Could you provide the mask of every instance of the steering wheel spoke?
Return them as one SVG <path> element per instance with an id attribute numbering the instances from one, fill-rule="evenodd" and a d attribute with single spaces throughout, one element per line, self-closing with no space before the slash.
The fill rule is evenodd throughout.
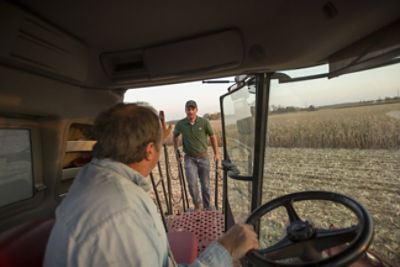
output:
<path id="1" fill-rule="evenodd" d="M 288 202 L 285 203 L 284 206 L 285 207 L 288 214 L 289 219 L 291 223 L 298 221 L 301 221 L 300 217 L 298 215 L 293 207 L 292 203 L 288 201 Z"/>
<path id="2" fill-rule="evenodd" d="M 318 250 L 314 247 L 311 241 L 295 242 L 291 241 L 288 237 L 284 237 L 281 241 L 265 249 L 259 250 L 260 255 L 261 253 L 264 257 L 272 260 L 277 260 L 289 258 L 305 258 L 310 259 L 308 258 L 318 259 L 320 255 Z"/>
<path id="3" fill-rule="evenodd" d="M 338 229 L 328 229 L 330 230 L 322 229 L 316 229 L 315 236 L 312 241 L 314 247 L 320 251 L 323 251 L 330 248 L 345 244 L 352 241 L 356 237 L 359 230 L 359 226 L 351 226 L 353 227 Z"/>
<path id="4" fill-rule="evenodd" d="M 259 253 L 263 254 L 266 258 L 273 259 L 279 259 L 283 257 L 295 257 L 295 252 L 291 250 L 292 246 L 296 243 L 293 242 L 285 236 L 284 238 L 275 244 L 267 248 L 259 250 Z"/>

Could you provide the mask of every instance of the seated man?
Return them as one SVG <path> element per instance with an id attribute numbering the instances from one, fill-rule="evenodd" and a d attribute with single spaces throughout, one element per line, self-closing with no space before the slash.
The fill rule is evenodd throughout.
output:
<path id="1" fill-rule="evenodd" d="M 95 128 L 97 143 L 94 148 L 94 159 L 82 169 L 76 178 L 67 196 L 56 210 L 56 221 L 48 242 L 43 266 L 176 266 L 169 249 L 166 234 L 155 204 L 148 194 L 150 187 L 146 179 L 159 160 L 162 142 L 171 131 L 171 127 L 167 128 L 164 120 L 160 120 L 153 109 L 139 104 L 125 104 L 121 103 L 100 114 L 95 122 Z M 212 243 L 191 266 L 232 266 L 233 262 L 244 256 L 247 251 L 258 247 L 257 236 L 250 225 L 240 224 L 233 227 L 216 242 Z"/>

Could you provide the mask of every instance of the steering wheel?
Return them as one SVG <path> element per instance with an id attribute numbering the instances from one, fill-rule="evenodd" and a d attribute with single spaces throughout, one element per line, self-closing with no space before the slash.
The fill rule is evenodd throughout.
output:
<path id="1" fill-rule="evenodd" d="M 289 218 L 290 223 L 287 229 L 287 235 L 281 240 L 275 244 L 265 249 L 249 251 L 246 255 L 247 259 L 256 266 L 340 266 L 347 265 L 355 260 L 365 251 L 366 251 L 372 240 L 373 234 L 373 224 L 372 219 L 367 210 L 359 203 L 351 198 L 341 194 L 325 191 L 305 191 L 286 195 L 277 198 L 261 206 L 252 212 L 250 216 L 247 218 L 246 223 L 256 225 L 261 217 L 267 213 L 281 206 L 285 207 Z M 344 205 L 356 215 L 359 221 L 358 225 L 347 228 L 339 229 L 325 229 L 315 228 L 310 222 L 301 220 L 293 207 L 291 203 L 304 200 L 327 200 Z M 322 259 L 322 252 L 327 249 L 344 244 L 349 243 L 347 247 L 335 254 Z M 289 264 L 276 262 L 276 260 L 284 259 L 299 257 L 304 263 Z"/>

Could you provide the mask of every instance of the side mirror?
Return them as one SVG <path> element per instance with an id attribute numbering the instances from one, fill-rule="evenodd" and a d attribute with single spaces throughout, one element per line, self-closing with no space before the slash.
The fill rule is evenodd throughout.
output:
<path id="1" fill-rule="evenodd" d="M 253 133 L 254 123 L 253 117 L 248 117 L 241 119 L 236 122 L 238 131 L 241 135 L 249 135 Z"/>

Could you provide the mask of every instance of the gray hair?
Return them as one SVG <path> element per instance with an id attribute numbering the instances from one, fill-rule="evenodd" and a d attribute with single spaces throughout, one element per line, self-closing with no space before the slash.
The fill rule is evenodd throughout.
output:
<path id="1" fill-rule="evenodd" d="M 141 103 L 128 104 L 120 103 L 99 114 L 95 121 L 94 129 L 97 142 L 93 150 L 93 156 L 97 158 L 109 158 L 127 164 L 141 161 L 145 156 L 145 149 L 148 144 L 152 142 L 155 144 L 157 149 L 161 149 L 161 138 L 162 134 L 158 115 L 154 109 L 149 106 L 145 106 Z"/>

